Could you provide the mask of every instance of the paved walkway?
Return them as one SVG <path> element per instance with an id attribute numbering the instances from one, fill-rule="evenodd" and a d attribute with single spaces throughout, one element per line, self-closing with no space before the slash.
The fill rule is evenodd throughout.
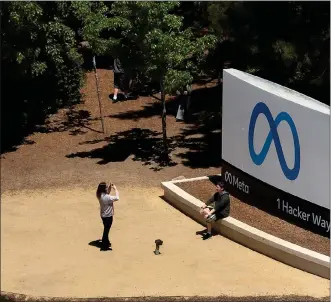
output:
<path id="1" fill-rule="evenodd" d="M 111 234 L 114 251 L 100 252 L 98 248 L 89 245 L 88 243 L 101 237 L 102 227 L 94 188 L 68 190 L 26 191 L 11 195 L 6 193 L 2 196 L 1 223 L 1 290 L 36 296 L 96 297 L 101 296 L 123 297 L 134 296 L 215 296 L 219 295 L 240 296 L 281 295 L 307 295 L 315 297 L 329 296 L 329 281 L 290 267 L 248 249 L 220 236 L 204 241 L 194 233 L 202 227 L 164 202 L 160 197 L 163 193 L 160 188 L 142 189 L 118 186 L 122 198 L 115 207 L 115 218 Z M 160 256 L 154 256 L 154 240 L 159 238 L 164 241 Z"/>

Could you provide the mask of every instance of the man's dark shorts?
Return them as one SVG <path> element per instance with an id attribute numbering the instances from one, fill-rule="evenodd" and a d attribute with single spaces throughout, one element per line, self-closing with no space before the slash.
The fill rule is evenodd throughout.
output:
<path id="1" fill-rule="evenodd" d="M 127 90 L 128 90 L 129 86 L 129 81 L 127 77 L 126 77 L 124 73 L 114 73 L 114 88 L 121 89 L 122 91 Z"/>

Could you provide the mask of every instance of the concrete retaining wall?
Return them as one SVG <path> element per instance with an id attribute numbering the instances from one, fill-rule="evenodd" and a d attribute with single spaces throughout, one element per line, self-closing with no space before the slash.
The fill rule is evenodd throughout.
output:
<path id="1" fill-rule="evenodd" d="M 291 266 L 324 278 L 330 279 L 330 257 L 310 250 L 286 241 L 259 230 L 231 217 L 226 218 L 214 224 L 214 228 L 217 232 L 226 237 L 251 249 Z M 189 194 L 175 185 L 176 183 L 208 179 L 208 177 L 197 177 L 199 178 L 186 179 L 164 182 L 161 185 L 164 191 L 164 198 L 175 207 L 199 223 L 205 226 L 206 224 L 203 218 L 198 212 L 203 202 Z"/>

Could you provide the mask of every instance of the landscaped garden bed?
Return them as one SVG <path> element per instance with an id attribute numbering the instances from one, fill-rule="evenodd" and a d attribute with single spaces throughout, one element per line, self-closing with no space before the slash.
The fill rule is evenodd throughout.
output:
<path id="1" fill-rule="evenodd" d="M 231 208 L 230 216 L 240 221 L 267 233 L 292 243 L 319 253 L 329 256 L 330 254 L 330 239 L 314 233 L 310 231 L 297 226 L 293 224 L 271 215 L 257 208 L 239 200 L 231 196 Z M 175 183 L 179 187 L 196 198 L 204 202 L 210 198 L 215 191 L 215 186 L 211 180 L 207 179 L 203 180 Z"/>

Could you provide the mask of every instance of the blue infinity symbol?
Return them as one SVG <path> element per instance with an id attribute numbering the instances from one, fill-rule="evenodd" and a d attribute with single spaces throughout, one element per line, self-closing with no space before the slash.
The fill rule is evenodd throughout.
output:
<path id="1" fill-rule="evenodd" d="M 280 164 L 282 170 L 286 178 L 290 180 L 295 180 L 298 176 L 300 169 L 300 146 L 299 139 L 296 127 L 291 117 L 288 113 L 284 112 L 280 112 L 274 120 L 270 111 L 266 104 L 260 102 L 257 103 L 252 112 L 249 127 L 248 138 L 249 152 L 253 162 L 257 165 L 261 165 L 263 163 L 270 148 L 272 141 L 274 141 L 275 146 L 277 154 Z M 293 136 L 295 160 L 293 169 L 290 169 L 287 165 L 282 148 L 278 134 L 277 129 L 278 125 L 283 121 L 287 122 L 291 130 Z M 262 113 L 266 118 L 270 126 L 270 130 L 262 149 L 258 155 L 254 149 L 254 135 L 257 118 Z"/>

